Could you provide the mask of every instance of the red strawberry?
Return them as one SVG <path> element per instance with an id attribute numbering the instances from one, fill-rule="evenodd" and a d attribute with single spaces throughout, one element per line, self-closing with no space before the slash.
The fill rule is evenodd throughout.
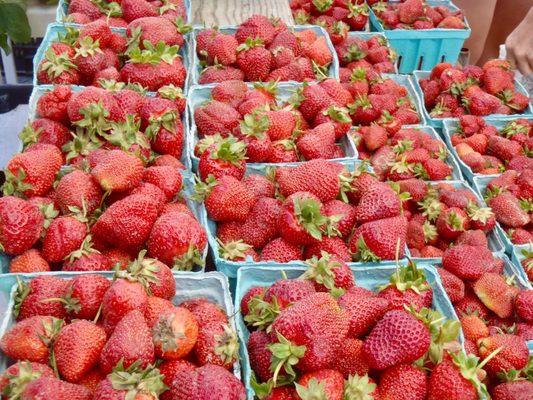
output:
<path id="1" fill-rule="evenodd" d="M 239 69 L 229 66 L 214 65 L 206 68 L 201 72 L 199 79 L 199 84 L 218 83 L 231 80 L 237 80 L 244 81 L 244 73 Z"/>
<path id="2" fill-rule="evenodd" d="M 311 130 L 306 131 L 297 141 L 297 149 L 305 160 L 310 160 L 322 158 L 323 159 L 329 159 L 333 158 L 335 149 L 335 126 L 331 123 L 325 123 L 315 127 Z"/>
<path id="3" fill-rule="evenodd" d="M 332 400 L 340 400 L 343 398 L 344 388 L 344 377 L 340 372 L 330 369 L 325 369 L 308 373 L 300 377 L 300 378 L 296 384 L 296 390 L 299 396 L 303 399 L 310 398 L 310 396 L 323 396 Z"/>
<path id="4" fill-rule="evenodd" d="M 198 324 L 193 314 L 183 307 L 175 307 L 164 310 L 161 314 L 152 329 L 153 339 L 156 355 L 161 358 L 168 360 L 173 360 L 185 357 L 192 351 L 198 337 Z"/>
<path id="5" fill-rule="evenodd" d="M 490 266 L 489 263 L 493 262 L 493 257 L 491 252 L 485 247 L 462 245 L 457 245 L 445 251 L 442 258 L 442 266 L 447 270 L 462 279 L 469 280 L 474 280 L 479 279 L 482 275 L 490 270 Z"/>
<path id="6" fill-rule="evenodd" d="M 7 395 L 19 393 L 23 393 L 27 385 L 38 378 L 43 377 L 53 378 L 54 374 L 53 370 L 45 364 L 23 361 L 12 365 L 5 370 L 0 378 L 0 390 L 3 393 L 7 393 Z"/>
<path id="7" fill-rule="evenodd" d="M 498 384 L 492 391 L 492 399 L 497 400 L 515 400 L 526 399 L 533 394 L 533 383 L 529 381 L 525 380 L 518 380 Z"/>
<path id="8" fill-rule="evenodd" d="M 81 385 L 71 384 L 52 377 L 42 377 L 29 383 L 22 394 L 22 399 L 44 399 L 67 400 L 92 400 L 92 394 L 88 389 Z"/>
<path id="9" fill-rule="evenodd" d="M 198 130 L 201 135 L 211 135 L 217 133 L 224 135 L 230 134 L 239 124 L 241 117 L 239 113 L 234 108 L 227 104 L 214 100 L 203 106 L 199 107 L 194 110 L 194 119 Z"/>
<path id="10" fill-rule="evenodd" d="M 290 243 L 281 238 L 277 238 L 266 244 L 261 253 L 260 259 L 266 261 L 275 261 L 281 263 L 286 263 L 290 261 L 302 259 L 302 249 L 298 246 Z"/>
<path id="11" fill-rule="evenodd" d="M 52 90 L 45 93 L 37 100 L 37 114 L 41 117 L 50 119 L 62 123 L 68 123 L 67 104 L 72 94 L 71 86 L 55 86 Z"/>
<path id="12" fill-rule="evenodd" d="M 38 276 L 30 281 L 29 284 L 21 281 L 18 285 L 16 294 L 17 306 L 14 310 L 14 314 L 18 320 L 21 320 L 38 315 L 46 315 L 58 318 L 64 318 L 66 313 L 61 304 L 50 300 L 63 297 L 66 291 L 68 283 L 67 281 L 54 276 Z"/>
<path id="13" fill-rule="evenodd" d="M 215 35 L 208 44 L 206 50 L 207 61 L 210 64 L 216 63 L 225 66 L 233 65 L 237 60 L 237 49 L 239 44 L 233 35 L 225 34 L 219 34 Z"/>
<path id="14" fill-rule="evenodd" d="M 29 249 L 20 255 L 12 259 L 9 265 L 9 273 L 25 273 L 42 272 L 46 272 L 50 271 L 50 266 L 47 261 L 43 258 L 38 250 L 34 249 Z"/>
<path id="15" fill-rule="evenodd" d="M 501 318 L 508 318 L 513 314 L 514 306 L 514 299 L 518 293 L 518 289 L 511 286 L 507 283 L 504 277 L 496 273 L 484 273 L 473 285 L 473 289 L 478 297 L 489 309 L 493 311 Z"/>
<path id="16" fill-rule="evenodd" d="M 353 274 L 349 266 L 337 258 L 323 251 L 320 258 L 316 256 L 306 261 L 307 267 L 307 271 L 300 277 L 314 281 L 315 287 L 317 291 L 323 291 L 338 292 L 342 293 L 355 285 Z"/>
<path id="17" fill-rule="evenodd" d="M 256 40 L 248 38 L 245 42 L 240 44 L 237 48 L 238 53 L 237 60 L 237 64 L 244 73 L 247 81 L 265 81 L 270 71 L 270 67 L 272 62 L 272 55 L 270 51 L 265 48 L 262 39 Z"/>
<path id="18" fill-rule="evenodd" d="M 339 304 L 347 313 L 349 317 L 350 325 L 349 335 L 352 337 L 362 337 L 369 332 L 388 310 L 389 303 L 387 299 L 378 297 L 370 293 L 364 296 L 355 294 L 349 291 L 339 298 Z"/>
<path id="19" fill-rule="evenodd" d="M 487 115 L 495 113 L 500 106 L 501 102 L 498 98 L 489 94 L 485 92 L 478 86 L 473 85 L 468 87 L 465 91 L 463 97 L 463 101 L 472 115 Z"/>
<path id="20" fill-rule="evenodd" d="M 152 341 L 152 335 L 140 310 L 133 310 L 126 314 L 118 323 L 109 339 L 102 350 L 100 357 L 100 367 L 103 371 L 109 373 L 121 360 L 123 366 L 127 368 L 137 361 L 140 367 L 144 368 L 155 361 L 154 349 L 154 345 Z"/>
<path id="21" fill-rule="evenodd" d="M 456 207 L 452 207 L 445 210 L 441 213 L 437 219 L 436 224 L 437 230 L 440 236 L 446 240 L 453 240 L 457 238 L 463 231 L 467 230 L 469 226 L 468 223 L 469 222 L 467 214 L 461 209 Z"/>
<path id="22" fill-rule="evenodd" d="M 81 275 L 72 279 L 69 284 L 61 301 L 70 317 L 74 319 L 81 319 L 94 320 L 97 314 L 103 299 L 105 293 L 110 286 L 110 281 L 103 276 L 95 275 Z"/>
<path id="23" fill-rule="evenodd" d="M 78 84 L 80 80 L 80 76 L 73 61 L 75 53 L 73 47 L 63 43 L 57 42 L 52 44 L 46 51 L 43 58 L 38 67 L 37 78 L 41 84 Z"/>
<path id="24" fill-rule="evenodd" d="M 529 215 L 522 209 L 518 199 L 510 193 L 504 192 L 493 197 L 488 200 L 488 204 L 491 208 L 496 217 L 497 221 L 506 226 L 514 228 L 522 227 L 529 223 Z"/>
<path id="25" fill-rule="evenodd" d="M 363 194 L 355 210 L 355 218 L 358 223 L 364 223 L 382 219 L 385 218 L 395 217 L 400 214 L 401 204 L 400 198 L 389 185 L 380 183 L 368 188 Z"/>
<path id="26" fill-rule="evenodd" d="M 425 372 L 411 365 L 404 364 L 400 364 L 387 369 L 380 376 L 379 392 L 382 398 L 400 399 L 421 400 L 426 399 L 428 387 L 428 379 Z"/>
<path id="27" fill-rule="evenodd" d="M 275 33 L 275 29 L 271 21 L 266 16 L 255 14 L 239 25 L 235 34 L 235 37 L 239 43 L 244 43 L 249 38 L 253 39 L 257 38 L 262 40 L 267 47 L 274 40 Z"/>
<path id="28" fill-rule="evenodd" d="M 232 107 L 237 108 L 239 104 L 242 100 L 244 96 L 248 89 L 245 83 L 241 81 L 237 80 L 233 81 L 229 81 L 223 82 L 217 85 L 212 89 L 211 93 L 212 99 L 221 102 L 226 103 Z"/>
<path id="29" fill-rule="evenodd" d="M 92 176 L 100 185 L 104 190 L 121 192 L 131 190 L 139 184 L 143 176 L 143 165 L 140 159 L 134 156 L 119 150 L 112 150 L 107 152 L 91 171 Z"/>
<path id="30" fill-rule="evenodd" d="M 18 255 L 23 253 L 34 245 L 41 235 L 44 221 L 43 215 L 39 211 L 38 207 L 27 201 L 11 196 L 0 197 L 0 244 L 2 248 L 7 254 Z"/>
<path id="31" fill-rule="evenodd" d="M 61 211 L 65 214 L 72 212 L 72 207 L 81 211 L 86 209 L 87 213 L 91 213 L 99 207 L 102 194 L 99 186 L 92 178 L 90 174 L 84 172 L 79 170 L 75 170 L 61 177 L 55 191 L 55 201 Z"/>
<path id="32" fill-rule="evenodd" d="M 515 335 L 507 334 L 497 334 L 481 339 L 478 344 L 480 355 L 482 359 L 487 359 L 491 353 L 498 349 L 502 349 L 488 361 L 486 365 L 487 371 L 492 374 L 505 373 L 513 369 L 519 370 L 525 367 L 528 361 L 528 349 L 525 341 L 521 338 Z"/>
<path id="33" fill-rule="evenodd" d="M 275 188 L 273 183 L 268 179 L 262 175 L 256 174 L 248 174 L 242 181 L 249 187 L 250 187 L 258 199 L 265 197 L 273 198 L 275 193 Z"/>

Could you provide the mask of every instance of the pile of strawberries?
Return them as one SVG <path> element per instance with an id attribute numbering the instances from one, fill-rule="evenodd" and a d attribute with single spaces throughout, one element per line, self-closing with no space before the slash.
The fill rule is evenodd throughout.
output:
<path id="1" fill-rule="evenodd" d="M 486 175 L 499 174 L 503 171 L 510 170 L 520 171 L 533 170 L 533 160 L 530 156 L 533 148 L 533 120 L 519 119 L 508 122 L 499 130 L 481 117 L 467 115 L 460 117 L 456 131 L 450 133 L 451 143 L 460 159 L 471 169 L 473 173 Z"/>
<path id="2" fill-rule="evenodd" d="M 487 333 L 476 348 L 478 356 L 462 354 L 457 339 L 460 327 L 457 321 L 449 320 L 431 308 L 435 294 L 422 269 L 413 264 L 391 270 L 390 282 L 380 287 L 378 294 L 357 285 L 351 271 L 345 263 L 323 252 L 322 257 L 307 261 L 308 270 L 297 279 L 281 279 L 267 287 L 252 287 L 241 300 L 241 313 L 251 332 L 247 346 L 255 381 L 252 385 L 264 400 L 289 399 L 390 399 L 431 400 L 455 399 L 476 400 L 488 394 L 485 377 L 490 375 L 490 384 L 497 382 L 496 374 L 524 368 L 528 361 L 528 350 L 524 340 L 495 333 Z M 518 385 L 522 390 L 531 392 L 532 383 L 524 380 L 517 383 L 502 383 L 491 387 L 495 399 L 502 400 L 509 397 L 498 397 L 498 393 L 504 393 Z"/>
<path id="3" fill-rule="evenodd" d="M 403 205 L 404 212 L 409 220 L 407 231 L 407 245 L 413 257 L 434 258 L 440 258 L 445 250 L 453 246 L 464 244 L 489 248 L 487 234 L 493 231 L 496 223 L 496 218 L 490 208 L 480 206 L 478 199 L 469 188 L 456 188 L 452 185 L 447 183 L 431 184 L 415 179 L 400 181 L 398 185 L 400 191 L 409 194 L 409 198 Z"/>
<path id="4" fill-rule="evenodd" d="M 180 47 L 184 45 L 183 30 L 167 19 L 154 17 L 145 17 L 132 22 L 127 26 L 126 35 L 112 31 L 104 20 L 98 20 L 78 28 L 67 27 L 65 34 L 60 34 L 57 40 L 50 44 L 38 66 L 37 79 L 40 84 L 61 84 L 107 86 L 109 81 L 137 84 L 150 91 L 156 91 L 163 86 L 172 85 L 182 88 L 186 82 L 187 73 L 179 53 Z"/>
<path id="5" fill-rule="evenodd" d="M 82 167 L 95 161 L 90 159 L 106 150 L 121 150 L 135 155 L 145 164 L 153 163 L 160 164 L 164 163 L 179 169 L 185 168 L 180 161 L 184 145 L 184 132 L 182 117 L 185 107 L 185 100 L 181 89 L 171 85 L 161 87 L 154 97 L 148 97 L 138 85 L 126 85 L 122 83 L 115 83 L 111 90 L 97 87 L 89 87 L 74 91 L 70 86 L 62 85 L 44 89 L 36 104 L 36 118 L 28 124 L 20 134 L 24 147 L 35 145 L 53 145 L 61 154 L 61 163 Z M 157 162 L 157 155 L 165 155 Z"/>
<path id="6" fill-rule="evenodd" d="M 377 34 L 367 40 L 352 34 L 334 45 L 339 60 L 340 68 L 340 81 L 344 83 L 360 80 L 365 77 L 371 80 L 376 79 L 376 74 L 385 73 L 395 73 L 395 68 L 394 63 L 396 59 L 396 54 L 390 47 L 385 37 Z"/>
<path id="7" fill-rule="evenodd" d="M 396 255 L 403 258 L 408 220 L 401 213 L 402 206 L 399 195 L 388 185 L 379 181 L 371 174 L 362 170 L 349 172 L 340 164 L 321 159 L 303 163 L 296 167 L 278 167 L 272 174 L 272 181 L 261 175 L 252 173 L 235 177 L 231 168 L 224 168 L 220 165 L 210 171 L 197 186 L 197 197 L 204 200 L 209 218 L 217 223 L 216 235 L 219 242 L 219 256 L 230 261 L 260 260 L 284 263 L 295 260 L 306 260 L 325 251 L 346 262 L 352 261 L 375 262 L 382 260 L 394 260 Z"/>
<path id="8" fill-rule="evenodd" d="M 352 137 L 357 147 L 360 159 L 369 161 L 377 177 L 381 180 L 401 181 L 416 178 L 433 181 L 449 179 L 453 171 L 448 162 L 450 155 L 443 141 L 418 128 L 400 128 L 400 123 L 390 123 L 384 119 L 380 119 L 377 124 L 361 127 L 353 131 Z"/>
<path id="9" fill-rule="evenodd" d="M 290 30 L 280 19 L 270 19 L 261 15 L 253 15 L 237 27 L 235 33 L 222 33 L 215 28 L 205 29 L 196 33 L 196 53 L 205 67 L 201 72 L 198 83 L 203 84 L 236 80 L 252 82 L 267 81 L 306 81 L 328 76 L 328 71 L 334 57 L 325 36 L 320 36 L 312 29 L 297 31 Z"/>
<path id="10" fill-rule="evenodd" d="M 406 0 L 391 2 L 376 0 L 372 0 L 367 2 L 372 5 L 372 9 L 381 23 L 384 29 L 390 30 L 395 29 L 417 30 L 436 29 L 466 29 L 466 27 L 462 10 L 451 10 L 445 5 L 432 6 L 421 0 Z"/>
<path id="11" fill-rule="evenodd" d="M 136 0 L 122 0 L 119 2 L 109 2 L 101 0 L 69 0 L 66 21 L 81 24 L 87 24 L 95 20 L 103 21 L 107 24 L 114 27 L 123 28 L 127 26 L 132 21 L 146 17 L 158 17 L 169 21 L 186 20 L 187 16 L 187 12 L 184 0 L 168 0 L 158 1 Z"/>
<path id="12" fill-rule="evenodd" d="M 295 22 L 300 25 L 307 24 L 319 25 L 325 28 L 332 39 L 339 36 L 345 36 L 348 31 L 363 31 L 367 25 L 369 12 L 368 6 L 364 0 L 290 0 L 290 5 Z"/>
<path id="13" fill-rule="evenodd" d="M 465 339 L 465 348 L 467 352 L 483 357 L 496 349 L 500 349 L 499 353 L 486 365 L 489 380 L 493 386 L 506 379 L 512 382 L 506 385 L 516 386 L 517 393 L 522 390 L 530 398 L 532 382 L 520 381 L 523 377 L 521 372 L 527 373 L 528 353 L 526 341 L 533 340 L 533 290 L 524 288 L 524 284 L 517 286 L 516 277 L 504 275 L 505 260 L 496 257 L 484 247 L 463 244 L 455 246 L 445 251 L 442 260 L 442 266 L 439 270 L 443 285 L 460 319 Z M 493 388 L 493 399 L 516 399 L 521 397 L 505 397 L 495 395 L 499 391 Z"/>
<path id="14" fill-rule="evenodd" d="M 452 65 L 448 63 L 440 63 L 435 66 L 428 78 L 420 79 L 418 83 L 423 93 L 425 106 L 431 118 L 442 118 L 459 117 L 463 115 L 472 115 L 483 116 L 493 114 L 521 114 L 529 107 L 529 97 L 518 91 L 515 85 L 515 75 L 508 61 L 495 59 L 487 61 L 482 67 L 471 65 L 461 67 Z"/>
<path id="15" fill-rule="evenodd" d="M 237 359 L 238 344 L 236 333 L 229 323 L 227 313 L 216 304 L 205 298 L 191 298 L 178 305 L 172 303 L 176 290 L 176 281 L 170 269 L 164 264 L 155 259 L 146 258 L 141 254 L 112 280 L 100 275 L 79 275 L 71 279 L 63 279 L 53 276 L 40 276 L 28 282 L 20 282 L 16 295 L 16 307 L 10 311 L 16 319 L 16 323 L 7 330 L 0 342 L 0 347 L 4 355 L 16 362 L 4 371 L 0 378 L 0 388 L 6 398 L 69 400 L 147 399 L 178 400 L 223 398 L 234 400 L 246 400 L 244 385 L 231 372 Z"/>
<path id="16" fill-rule="evenodd" d="M 516 171 L 507 171 L 501 175 L 491 180 L 487 185 L 484 195 L 486 203 L 491 207 L 495 214 L 497 221 L 505 232 L 512 243 L 519 245 L 524 244 L 528 244 L 533 242 L 533 233 L 531 221 L 531 217 L 533 212 L 533 169 L 527 169 L 520 173 Z"/>

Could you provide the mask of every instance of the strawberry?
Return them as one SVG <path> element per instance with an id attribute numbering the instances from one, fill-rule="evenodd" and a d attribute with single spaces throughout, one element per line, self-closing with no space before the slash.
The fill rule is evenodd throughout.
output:
<path id="1" fill-rule="evenodd" d="M 183 48 L 184 40 L 182 34 L 187 33 L 191 28 L 182 24 L 181 26 L 176 22 L 163 18 L 147 16 L 130 22 L 127 27 L 126 34 L 130 41 L 138 41 L 138 43 L 143 44 L 146 40 L 153 45 L 157 45 L 159 42 L 163 42 L 167 45 L 177 45 Z"/>
<path id="2" fill-rule="evenodd" d="M 265 245 L 261 252 L 260 259 L 266 261 L 273 261 L 281 263 L 286 263 L 290 261 L 296 260 L 300 260 L 302 257 L 302 249 L 298 246 L 293 244 L 286 241 L 282 238 L 276 238 L 270 242 Z"/>
<path id="3" fill-rule="evenodd" d="M 268 334 L 261 330 L 251 332 L 247 345 L 247 348 L 250 360 L 250 365 L 256 375 L 258 376 L 261 381 L 265 382 L 273 377 L 273 373 L 270 369 L 271 357 L 271 353 L 268 348 L 268 347 L 272 342 Z"/>
<path id="4" fill-rule="evenodd" d="M 348 265 L 341 261 L 337 258 L 323 251 L 320 258 L 315 256 L 305 262 L 308 266 L 306 272 L 300 277 L 314 281 L 315 287 L 317 291 L 326 291 L 343 293 L 355 285 L 353 274 Z"/>
<path id="5" fill-rule="evenodd" d="M 16 193 L 29 197 L 34 196 L 43 196 L 50 190 L 55 179 L 55 175 L 58 173 L 63 161 L 57 147 L 47 144 L 43 144 L 38 148 L 29 148 L 24 152 L 18 154 L 11 158 L 6 167 L 6 182 L 3 187 L 4 195 L 10 195 Z"/>
<path id="6" fill-rule="evenodd" d="M 403 23 L 410 24 L 414 22 L 420 17 L 424 16 L 423 2 L 420 0 L 408 0 L 403 3 L 398 5 L 396 9 L 397 9 L 399 21 Z"/>
<path id="7" fill-rule="evenodd" d="M 394 260 L 396 256 L 396 251 L 399 241 L 399 258 L 403 257 L 407 226 L 407 221 L 405 217 L 401 216 L 387 218 L 368 222 L 355 229 L 349 243 L 350 250 L 354 255 L 354 259 L 364 261 Z"/>
<path id="8" fill-rule="evenodd" d="M 37 241 L 41 235 L 44 221 L 43 215 L 39 211 L 38 207 L 31 203 L 13 196 L 0 197 L 0 247 L 8 254 L 19 255 L 30 249 Z"/>
<path id="9" fill-rule="evenodd" d="M 453 240 L 457 238 L 461 233 L 469 228 L 468 223 L 468 217 L 466 213 L 461 209 L 456 207 L 452 207 L 445 210 L 441 213 L 437 219 L 436 224 L 437 230 L 439 235 L 446 240 Z"/>
<path id="10" fill-rule="evenodd" d="M 227 323 L 211 322 L 213 323 L 204 324 L 199 328 L 198 337 L 194 350 L 196 359 L 200 365 L 204 365 L 209 364 L 221 366 L 229 370 L 232 368 L 234 363 L 237 359 L 238 345 L 236 332 Z"/>
<path id="11" fill-rule="evenodd" d="M 205 204 L 207 212 L 210 218 L 215 221 L 230 221 L 235 220 L 240 221 L 244 221 L 253 206 L 257 200 L 253 193 L 240 181 L 230 176 L 224 176 L 217 180 L 213 177 L 208 177 L 204 184 L 197 184 L 197 196 L 205 198 Z"/>
<path id="12" fill-rule="evenodd" d="M 18 285 L 16 293 L 17 305 L 13 312 L 17 319 L 21 320 L 38 315 L 47 315 L 59 318 L 64 318 L 66 313 L 61 304 L 56 302 L 50 301 L 49 299 L 61 298 L 66 291 L 68 282 L 54 276 L 40 276 L 31 280 L 29 284 L 21 281 Z"/>
<path id="13" fill-rule="evenodd" d="M 206 51 L 207 62 L 210 64 L 219 64 L 225 66 L 229 66 L 236 63 L 237 59 L 237 51 L 239 44 L 233 35 L 225 34 L 220 34 L 220 33 L 214 36 L 207 46 Z"/>
<path id="14" fill-rule="evenodd" d="M 468 87 L 465 91 L 463 97 L 463 102 L 465 106 L 467 106 L 471 114 L 476 115 L 487 115 L 495 113 L 500 106 L 501 102 L 498 98 L 487 93 L 482 90 L 479 86 L 474 85 Z"/>
<path id="15" fill-rule="evenodd" d="M 110 281 L 102 276 L 96 275 L 80 275 L 71 280 L 63 296 L 60 300 L 65 308 L 69 316 L 75 319 L 79 319 L 94 320 L 97 314 L 103 299 L 105 293 L 110 286 Z"/>
<path id="16" fill-rule="evenodd" d="M 37 114 L 41 117 L 50 119 L 60 123 L 64 123 L 68 122 L 68 117 L 66 109 L 68 100 L 72 94 L 72 90 L 70 86 L 57 85 L 50 91 L 45 92 L 37 101 Z"/>
<path id="17" fill-rule="evenodd" d="M 156 355 L 161 358 L 168 360 L 183 358 L 192 350 L 196 342 L 198 335 L 198 324 L 192 313 L 183 307 L 173 307 L 162 312 L 152 329 L 153 338 Z"/>
<path id="18" fill-rule="evenodd" d="M 521 207 L 519 200 L 511 194 L 507 192 L 504 192 L 493 197 L 488 200 L 488 205 L 492 210 L 496 217 L 496 220 L 507 227 L 516 228 L 524 226 L 529 223 L 529 216 Z"/>
<path id="19" fill-rule="evenodd" d="M 485 322 L 475 313 L 463 316 L 460 320 L 464 335 L 466 339 L 470 340 L 475 343 L 479 340 L 488 336 L 489 336 L 489 330 Z"/>
<path id="20" fill-rule="evenodd" d="M 391 217 L 395 217 L 400 214 L 401 202 L 399 197 L 389 185 L 380 183 L 368 188 L 363 194 L 355 210 L 355 219 L 359 224 Z"/>
<path id="21" fill-rule="evenodd" d="M 273 182 L 272 182 L 262 175 L 256 174 L 249 174 L 242 180 L 254 193 L 258 199 L 264 197 L 273 198 L 275 193 L 275 188 Z"/>
<path id="22" fill-rule="evenodd" d="M 84 223 L 73 217 L 66 216 L 62 216 L 52 220 L 47 230 L 43 240 L 42 256 L 49 262 L 59 262 L 63 260 L 76 250 L 81 247 L 83 240 L 85 239 L 87 228 Z"/>
<path id="23" fill-rule="evenodd" d="M 362 337 L 369 332 L 388 310 L 389 304 L 388 300 L 384 298 L 378 297 L 370 293 L 366 296 L 357 295 L 349 291 L 339 298 L 339 304 L 342 309 L 346 311 L 349 317 L 350 324 L 349 335 L 351 337 Z"/>
<path id="24" fill-rule="evenodd" d="M 74 0 L 68 4 L 68 15 L 75 14 L 81 14 L 87 16 L 90 20 L 94 20 L 100 17 L 101 13 L 97 5 L 87 0 Z"/>
<path id="25" fill-rule="evenodd" d="M 411 365 L 401 364 L 386 369 L 380 376 L 379 393 L 384 398 L 399 399 L 426 400 L 428 385 L 428 379 L 425 372 Z"/>
<path id="26" fill-rule="evenodd" d="M 245 42 L 240 44 L 237 48 L 238 55 L 236 60 L 239 67 L 244 73 L 247 81 L 265 81 L 270 71 L 270 67 L 272 62 L 272 53 L 264 47 L 264 44 L 261 39 L 254 40 L 254 39 L 247 38 Z"/>
<path id="27" fill-rule="evenodd" d="M 114 203 L 104 212 L 93 226 L 92 231 L 95 237 L 109 244 L 125 250 L 138 247 L 145 243 L 149 236 L 150 232 L 159 212 L 159 205 L 155 203 L 153 199 L 145 195 L 135 194 L 126 197 Z"/>
<path id="28" fill-rule="evenodd" d="M 275 29 L 271 21 L 266 17 L 262 15 L 254 14 L 238 26 L 235 37 L 239 43 L 244 43 L 248 38 L 253 39 L 261 39 L 267 47 L 274 39 L 275 33 Z"/>
<path id="29" fill-rule="evenodd" d="M 40 378 L 29 383 L 22 394 L 22 398 L 27 399 L 39 399 L 72 400 L 92 400 L 92 394 L 88 389 L 83 386 L 65 382 L 53 377 L 40 377 Z"/>
<path id="30" fill-rule="evenodd" d="M 75 53 L 73 47 L 63 43 L 56 42 L 51 44 L 49 48 L 45 52 L 44 56 L 38 67 L 37 78 L 41 84 L 78 84 L 80 80 L 80 76 L 74 63 L 73 60 Z"/>
<path id="31" fill-rule="evenodd" d="M 145 169 L 143 175 L 143 181 L 154 184 L 155 185 L 162 189 L 166 196 L 166 199 L 170 201 L 180 192 L 182 185 L 182 177 L 178 170 L 169 166 L 153 166 Z"/>
<path id="32" fill-rule="evenodd" d="M 518 380 L 514 381 L 506 382 L 498 384 L 493 390 L 492 393 L 492 399 L 497 400 L 519 400 L 522 398 L 526 398 L 533 393 L 533 383 L 529 381 L 525 380 Z"/>
<path id="33" fill-rule="evenodd" d="M 447 270 L 461 279 L 470 280 L 477 280 L 484 274 L 489 271 L 490 267 L 489 263 L 493 261 L 493 257 L 490 251 L 485 247 L 462 245 L 457 245 L 446 250 L 443 255 L 442 260 L 442 266 Z"/>
<path id="34" fill-rule="evenodd" d="M 58 370 L 61 375 L 66 381 L 76 383 L 98 363 L 100 353 L 106 342 L 106 335 L 104 329 L 89 321 L 79 320 L 72 323 L 61 329 L 54 342 L 53 351 Z"/>
<path id="35" fill-rule="evenodd" d="M 518 316 L 525 322 L 532 323 L 533 319 L 533 309 L 531 306 L 532 303 L 531 300 L 533 296 L 533 290 L 521 290 L 518 294 L 515 299 L 515 310 Z"/>
<path id="36" fill-rule="evenodd" d="M 305 374 L 299 378 L 298 383 L 295 384 L 298 395 L 303 399 L 310 399 L 316 396 L 323 396 L 332 400 L 342 400 L 344 389 L 344 377 L 340 372 L 330 369 L 325 369 Z"/>
<path id="37" fill-rule="evenodd" d="M 194 110 L 194 119 L 198 130 L 201 135 L 211 135 L 215 133 L 219 133 L 223 135 L 229 134 L 239 125 L 240 115 L 234 108 L 227 104 L 214 100 L 208 103 L 204 106 L 199 107 Z"/>
<path id="38" fill-rule="evenodd" d="M 199 84 L 217 83 L 232 80 L 237 80 L 244 81 L 244 73 L 240 70 L 236 68 L 229 66 L 213 65 L 215 66 L 209 66 L 202 71 L 199 78 Z"/>
<path id="39" fill-rule="evenodd" d="M 5 393 L 4 397 L 19 393 L 23 393 L 27 385 L 38 378 L 43 377 L 53 378 L 54 374 L 53 370 L 45 364 L 23 361 L 12 365 L 4 371 L 0 379 L 0 390 Z"/>
<path id="40" fill-rule="evenodd" d="M 424 354 L 429 349 L 430 337 L 428 329 L 422 322 L 406 311 L 398 310 L 393 310 L 387 312 L 383 317 L 374 327 L 365 341 L 363 349 L 371 368 L 382 370 L 401 363 L 409 363 L 416 360 Z"/>
<path id="41" fill-rule="evenodd" d="M 501 68 L 497 67 L 489 67 L 484 70 L 484 73 L 482 79 L 483 84 L 486 91 L 491 95 L 495 95 L 506 90 L 514 90 L 514 84 L 512 76 L 508 72 Z"/>
<path id="42" fill-rule="evenodd" d="M 152 335 L 140 310 L 134 310 L 124 315 L 124 316 L 116 326 L 112 334 L 103 348 L 100 357 L 100 367 L 103 371 L 108 373 L 116 366 L 119 361 L 127 368 L 135 362 L 143 368 L 155 361 L 154 349 L 154 345 L 152 341 Z"/>
<path id="43" fill-rule="evenodd" d="M 50 266 L 47 261 L 43 258 L 38 250 L 34 249 L 29 249 L 20 255 L 12 259 L 9 266 L 9 273 L 25 273 L 42 272 L 46 272 L 50 271 Z"/>
<path id="44" fill-rule="evenodd" d="M 217 101 L 225 103 L 235 108 L 239 105 L 248 89 L 245 83 L 241 81 L 238 80 L 234 81 L 229 81 L 223 82 L 217 85 L 212 89 L 211 94 L 212 98 Z"/>
<path id="45" fill-rule="evenodd" d="M 246 167 L 245 155 L 246 151 L 246 147 L 244 142 L 236 140 L 233 136 L 218 141 L 203 152 L 198 167 L 201 178 L 204 180 L 211 175 L 218 179 L 225 175 L 229 175 L 234 177 L 239 180 L 243 178 Z"/>
<path id="46" fill-rule="evenodd" d="M 483 360 L 487 360 L 486 367 L 487 371 L 492 374 L 505 373 L 513 369 L 519 370 L 525 367 L 528 361 L 528 351 L 526 343 L 523 339 L 515 335 L 507 334 L 497 334 L 481 339 L 478 344 L 480 355 Z M 499 348 L 499 352 L 489 359 L 492 353 Z"/>
<path id="47" fill-rule="evenodd" d="M 34 143 L 42 143 L 54 145 L 60 149 L 71 139 L 70 133 L 69 133 L 67 128 L 61 123 L 47 118 L 39 118 L 32 122 L 23 129 L 19 136 L 23 143 L 24 147 Z"/>
<path id="48" fill-rule="evenodd" d="M 99 185 L 92 179 L 91 175 L 79 170 L 75 170 L 61 177 L 56 187 L 55 194 L 55 201 L 61 211 L 65 214 L 74 210 L 81 210 L 85 209 L 87 213 L 91 213 L 99 207 L 102 195 Z"/>
<path id="49" fill-rule="evenodd" d="M 473 285 L 474 291 L 478 297 L 488 308 L 494 312 L 501 318 L 509 318 L 513 313 L 514 306 L 513 305 L 514 300 L 519 290 L 509 285 L 508 284 L 504 277 L 496 273 L 484 273 Z"/>
<path id="50" fill-rule="evenodd" d="M 304 135 L 299 138 L 297 142 L 297 149 L 305 160 L 310 160 L 322 158 L 323 159 L 329 159 L 333 158 L 335 147 L 335 126 L 331 123 L 324 123 L 304 133 Z"/>
<path id="51" fill-rule="evenodd" d="M 241 234 L 244 242 L 256 248 L 261 248 L 276 237 L 278 233 L 277 221 L 281 211 L 281 204 L 278 200 L 269 198 L 260 198 L 255 204 L 241 228 Z"/>
<path id="52" fill-rule="evenodd" d="M 141 160 L 134 156 L 119 150 L 111 150 L 100 160 L 92 170 L 91 174 L 94 178 L 104 190 L 108 190 L 121 192 L 131 190 L 139 184 L 143 176 L 143 166 Z"/>

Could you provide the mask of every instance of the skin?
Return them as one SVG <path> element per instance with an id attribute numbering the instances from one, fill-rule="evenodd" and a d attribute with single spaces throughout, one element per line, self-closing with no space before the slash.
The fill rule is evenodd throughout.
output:
<path id="1" fill-rule="evenodd" d="M 507 57 L 524 76 L 533 72 L 533 40 L 530 33 L 533 28 L 533 0 L 455 0 L 455 4 L 464 10 L 472 31 L 471 37 L 465 43 L 465 47 L 470 50 L 470 63 L 480 65 L 491 59 L 499 57 L 499 45 L 506 43 Z"/>

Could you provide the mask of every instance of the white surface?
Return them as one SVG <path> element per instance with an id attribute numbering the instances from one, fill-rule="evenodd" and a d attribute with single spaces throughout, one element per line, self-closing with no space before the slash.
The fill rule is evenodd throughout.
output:
<path id="1" fill-rule="evenodd" d="M 28 105 L 19 105 L 16 109 L 4 114 L 0 114 L 0 169 L 4 169 L 7 163 L 12 156 L 20 150 L 20 142 L 18 135 L 27 123 L 29 109 Z"/>

